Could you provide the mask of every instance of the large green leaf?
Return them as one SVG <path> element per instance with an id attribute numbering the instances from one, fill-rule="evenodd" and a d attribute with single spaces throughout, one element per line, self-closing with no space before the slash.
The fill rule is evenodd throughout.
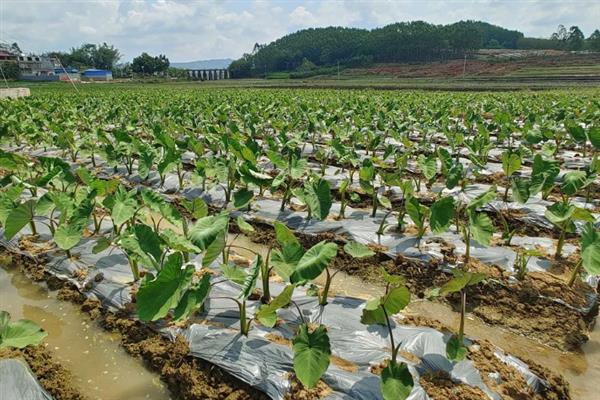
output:
<path id="1" fill-rule="evenodd" d="M 147 206 L 153 211 L 159 214 L 172 224 L 176 226 L 181 226 L 182 222 L 182 217 L 178 210 L 171 204 L 166 201 L 160 194 L 150 189 L 145 189 L 141 192 L 141 196 L 144 203 Z"/>
<path id="2" fill-rule="evenodd" d="M 254 192 L 250 190 L 243 188 L 240 189 L 234 193 L 233 198 L 233 203 L 235 208 L 238 209 L 242 208 L 247 207 L 254 197 Z"/>
<path id="3" fill-rule="evenodd" d="M 526 179 L 519 177 L 513 177 L 511 180 L 512 196 L 514 200 L 521 204 L 523 204 L 527 202 L 529 198 L 530 194 L 529 189 L 531 184 Z"/>
<path id="4" fill-rule="evenodd" d="M 327 243 L 326 241 L 322 241 L 314 246 L 305 253 L 298 262 L 294 271 L 290 278 L 291 283 L 298 283 L 314 279 L 318 277 L 337 254 L 337 244 L 333 243 Z"/>
<path id="5" fill-rule="evenodd" d="M 183 198 L 182 203 L 186 210 L 191 214 L 194 219 L 199 219 L 208 216 L 208 205 L 201 197 L 197 197 L 190 201 Z"/>
<path id="6" fill-rule="evenodd" d="M 127 193 L 125 189 L 120 186 L 115 193 L 113 199 L 113 204 L 111 210 L 111 217 L 113 221 L 116 226 L 120 226 L 134 216 L 136 211 L 138 207 L 138 203 L 134 196 L 134 193 Z"/>
<path id="7" fill-rule="evenodd" d="M 581 238 L 582 262 L 584 269 L 591 275 L 600 275 L 600 232 L 597 231 L 592 223 L 588 222 L 583 228 Z"/>
<path id="8" fill-rule="evenodd" d="M 417 159 L 418 166 L 423 174 L 428 181 L 434 178 L 436 174 L 437 165 L 436 164 L 436 157 L 432 155 L 433 156 L 426 157 L 422 154 L 420 154 Z"/>
<path id="9" fill-rule="evenodd" d="M 246 271 L 241 268 L 236 266 L 233 264 L 222 264 L 220 267 L 223 274 L 227 279 L 239 285 L 243 284 L 247 276 Z"/>
<path id="10" fill-rule="evenodd" d="M 323 324 L 310 333 L 307 324 L 301 324 L 297 334 L 293 341 L 293 345 L 294 357 L 293 361 L 295 374 L 302 384 L 307 388 L 313 388 L 327 369 L 330 362 L 331 352 L 330 343 L 326 328 Z"/>
<path id="11" fill-rule="evenodd" d="M 144 321 L 154 321 L 167 315 L 170 309 L 176 306 L 181 298 L 181 294 L 192 281 L 194 271 L 194 267 L 189 265 L 182 269 L 183 256 L 179 253 L 174 253 L 168 257 L 165 264 L 154 280 L 142 284 L 137 294 L 136 303 L 139 318 Z"/>
<path id="12" fill-rule="evenodd" d="M 160 233 L 160 237 L 166 244 L 169 248 L 176 251 L 180 251 L 186 253 L 200 253 L 202 250 L 196 246 L 189 240 L 186 237 L 175 232 L 170 229 L 166 229 Z"/>
<path id="13" fill-rule="evenodd" d="M 382 370 L 381 377 L 381 389 L 384 400 L 404 400 L 408 398 L 414 385 L 413 378 L 406 364 L 404 363 L 394 363 L 390 360 L 387 366 Z"/>
<path id="14" fill-rule="evenodd" d="M 467 210 L 471 210 L 474 211 L 484 206 L 496 198 L 497 194 L 497 189 L 495 185 L 487 191 L 479 195 L 472 200 L 470 202 L 467 207 Z"/>
<path id="15" fill-rule="evenodd" d="M 4 236 L 8 240 L 12 239 L 23 227 L 33 220 L 36 200 L 31 199 L 23 203 L 22 203 L 12 210 L 11 210 L 6 219 Z"/>
<path id="16" fill-rule="evenodd" d="M 588 132 L 589 139 L 592 144 L 596 149 L 600 149 L 600 127 L 590 127 L 589 131 Z"/>
<path id="17" fill-rule="evenodd" d="M 64 250 L 69 250 L 79 243 L 82 237 L 83 231 L 79 225 L 68 223 L 61 223 L 55 231 L 53 238 L 58 247 Z"/>
<path id="18" fill-rule="evenodd" d="M 521 168 L 521 158 L 518 153 L 510 152 L 506 152 L 502 154 L 502 162 L 503 170 L 506 176 L 509 177 L 511 176 Z"/>
<path id="19" fill-rule="evenodd" d="M 454 277 L 440 288 L 439 293 L 441 296 L 454 292 L 458 292 L 462 290 L 467 286 L 474 285 L 482 281 L 486 278 L 486 275 L 482 273 L 475 273 L 456 269 L 453 271 Z"/>
<path id="20" fill-rule="evenodd" d="M 226 234 L 223 229 L 206 249 L 202 259 L 202 266 L 208 266 L 221 255 L 226 244 Z"/>
<path id="21" fill-rule="evenodd" d="M 591 182 L 587 180 L 587 175 L 585 171 L 571 171 L 564 174 L 561 186 L 561 191 L 565 194 L 572 196 Z"/>
<path id="22" fill-rule="evenodd" d="M 576 207 L 567 203 L 562 202 L 558 202 L 547 207 L 545 213 L 545 217 L 552 223 L 560 227 L 571 220 L 575 211 Z"/>
<path id="23" fill-rule="evenodd" d="M 201 307 L 208 295 L 211 289 L 210 278 L 210 274 L 207 273 L 203 275 L 199 283 L 195 287 L 187 289 L 174 311 L 174 319 L 178 321 L 187 319 L 190 315 Z"/>
<path id="24" fill-rule="evenodd" d="M 492 236 L 495 231 L 492 221 L 488 215 L 482 213 L 470 212 L 469 215 L 469 228 L 471 232 L 472 238 L 477 242 L 482 245 L 489 245 L 491 241 Z M 466 243 L 467 246 L 471 244 Z"/>
<path id="25" fill-rule="evenodd" d="M 286 306 L 290 303 L 295 286 L 296 285 L 289 285 L 284 288 L 284 290 L 268 304 L 262 305 L 256 315 L 256 318 L 265 326 L 271 328 L 275 325 L 277 318 L 276 311 L 281 308 Z"/>
<path id="26" fill-rule="evenodd" d="M 444 197 L 434 202 L 431 207 L 430 225 L 432 232 L 438 234 L 446 230 L 454 217 L 454 197 Z"/>
<path id="27" fill-rule="evenodd" d="M 191 227 L 188 235 L 190 240 L 198 247 L 204 250 L 215 240 L 220 233 L 227 230 L 229 220 L 229 216 L 227 213 L 223 213 L 216 216 L 209 216 L 198 219 L 196 223 Z"/>
<path id="28" fill-rule="evenodd" d="M 256 256 L 249 268 L 249 270 L 244 281 L 241 286 L 241 291 L 239 297 L 243 299 L 247 299 L 252 293 L 255 287 L 256 283 L 258 277 L 263 263 L 262 256 L 256 254 Z"/>
<path id="29" fill-rule="evenodd" d="M 309 183 L 305 188 L 305 199 L 311 211 L 311 215 L 323 221 L 329 214 L 332 204 L 331 191 L 329 183 L 323 179 L 319 179 Z"/>
<path id="30" fill-rule="evenodd" d="M 405 207 L 408 214 L 415 225 L 420 229 L 424 227 L 425 221 L 429 213 L 429 208 L 423 205 L 421 205 L 415 197 L 410 197 L 406 203 Z"/>
<path id="31" fill-rule="evenodd" d="M 379 298 L 373 299 L 367 302 L 363 310 L 361 318 L 361 323 L 368 325 L 375 324 L 386 325 L 386 312 L 388 317 L 390 317 L 405 308 L 410 303 L 410 291 L 405 286 L 401 286 L 392 289 L 385 295 Z"/>
<path id="32" fill-rule="evenodd" d="M 361 243 L 352 241 L 344 244 L 344 251 L 348 254 L 354 258 L 363 258 L 370 257 L 377 254 L 367 246 Z"/>
<path id="33" fill-rule="evenodd" d="M 153 229 L 146 225 L 142 224 L 135 224 L 128 232 L 128 234 L 123 235 L 120 241 L 122 247 L 130 253 L 133 253 L 139 256 L 148 267 L 152 266 L 158 268 L 157 266 L 162 256 L 162 251 L 163 243 L 160 237 Z"/>
<path id="34" fill-rule="evenodd" d="M 5 311 L 0 311 L 0 348 L 12 347 L 19 348 L 23 348 L 32 345 L 38 345 L 48 334 L 38 325 L 32 321 L 24 319 L 11 323 L 9 313 Z"/>

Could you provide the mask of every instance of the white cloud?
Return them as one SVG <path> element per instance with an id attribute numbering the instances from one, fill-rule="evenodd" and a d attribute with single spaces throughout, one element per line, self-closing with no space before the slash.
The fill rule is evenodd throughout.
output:
<path id="1" fill-rule="evenodd" d="M 517 29 L 530 36 L 548 37 L 559 23 L 569 26 L 578 25 L 587 36 L 599 26 L 600 16 L 600 2 L 585 0 L 578 1 L 536 0 L 525 1 L 507 0 L 452 1 L 430 0 L 306 0 L 267 1 L 213 0 L 154 0 L 150 1 L 108 0 L 0 0 L 0 39 L 19 42 L 21 47 L 30 51 L 65 50 L 85 42 L 114 44 L 129 60 L 144 51 L 154 54 L 164 53 L 173 61 L 228 57 L 236 58 L 252 49 L 254 43 L 268 43 L 286 34 L 301 28 L 331 26 L 350 26 L 371 28 L 399 21 L 422 20 L 438 24 L 454 22 L 463 19 L 478 19 L 513 29 Z"/>

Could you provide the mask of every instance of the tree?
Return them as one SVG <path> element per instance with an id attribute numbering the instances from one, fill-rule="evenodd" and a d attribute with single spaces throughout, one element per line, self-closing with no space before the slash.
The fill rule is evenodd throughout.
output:
<path id="1" fill-rule="evenodd" d="M 116 63 L 120 60 L 121 56 L 120 52 L 115 47 L 104 42 L 102 45 L 95 46 L 95 48 L 92 53 L 92 61 L 95 68 L 102 69 L 107 69 L 112 70 Z"/>
<path id="2" fill-rule="evenodd" d="M 13 62 L 4 62 L 0 64 L 0 66 L 3 74 L 6 79 L 18 80 L 20 77 L 20 70 L 17 63 Z"/>
<path id="3" fill-rule="evenodd" d="M 559 48 L 565 48 L 569 35 L 564 25 L 560 24 L 557 29 L 557 31 L 552 34 L 550 40 L 554 41 L 556 43 L 556 47 Z"/>
<path id="4" fill-rule="evenodd" d="M 587 40 L 588 46 L 589 46 L 591 50 L 595 51 L 600 52 L 600 30 L 596 29 L 589 37 Z"/>
<path id="5" fill-rule="evenodd" d="M 131 66 L 133 72 L 147 75 L 151 75 L 157 73 L 162 73 L 166 72 L 170 65 L 170 63 L 168 59 L 165 55 L 161 55 L 153 57 L 148 54 L 149 53 L 144 52 L 139 56 L 133 59 Z"/>
<path id="6" fill-rule="evenodd" d="M 577 51 L 582 49 L 584 44 L 584 36 L 581 30 L 576 26 L 571 26 L 568 33 L 567 42 L 567 48 L 573 51 Z"/>

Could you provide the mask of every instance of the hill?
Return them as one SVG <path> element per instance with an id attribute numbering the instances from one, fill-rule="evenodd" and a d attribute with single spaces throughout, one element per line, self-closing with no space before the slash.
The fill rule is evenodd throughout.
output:
<path id="1" fill-rule="evenodd" d="M 232 59 L 227 58 L 225 59 L 219 59 L 201 60 L 186 62 L 173 62 L 169 65 L 174 68 L 185 69 L 223 69 L 228 68 L 233 61 Z"/>
<path id="2" fill-rule="evenodd" d="M 303 78 L 316 75 L 330 74 L 339 69 L 365 67 L 381 63 L 425 63 L 461 59 L 466 56 L 470 58 L 479 49 L 552 49 L 574 51 L 587 49 L 600 51 L 600 32 L 595 31 L 587 40 L 576 26 L 566 29 L 560 25 L 559 31 L 549 39 L 527 38 L 523 33 L 480 21 L 462 21 L 446 25 L 436 25 L 421 21 L 395 23 L 376 29 L 364 29 L 337 27 L 303 29 L 264 45 L 256 44 L 251 54 L 246 54 L 231 64 L 230 69 L 233 77 L 262 77 L 269 74 L 285 72 L 293 78 Z"/>

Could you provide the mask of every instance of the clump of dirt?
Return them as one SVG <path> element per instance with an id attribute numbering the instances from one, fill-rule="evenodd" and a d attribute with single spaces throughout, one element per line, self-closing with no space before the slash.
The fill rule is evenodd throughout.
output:
<path id="1" fill-rule="evenodd" d="M 330 387 L 321 380 L 317 384 L 316 388 L 308 389 L 304 388 L 301 382 L 297 378 L 294 374 L 290 374 L 290 389 L 283 399 L 288 400 L 316 400 L 324 398 L 331 394 L 333 391 Z"/>
<path id="2" fill-rule="evenodd" d="M 464 384 L 454 382 L 446 372 L 442 371 L 437 371 L 435 372 L 423 374 L 420 378 L 419 382 L 430 398 L 434 400 L 479 400 L 489 398 L 481 389 Z"/>
<path id="3" fill-rule="evenodd" d="M 0 349 L 0 359 L 7 358 L 16 358 L 24 360 L 37 378 L 43 388 L 47 391 L 57 400 L 83 400 L 87 398 L 73 385 L 71 374 L 58 362 L 53 359 L 52 355 L 43 345 L 38 346 L 29 346 L 23 349 Z"/>

